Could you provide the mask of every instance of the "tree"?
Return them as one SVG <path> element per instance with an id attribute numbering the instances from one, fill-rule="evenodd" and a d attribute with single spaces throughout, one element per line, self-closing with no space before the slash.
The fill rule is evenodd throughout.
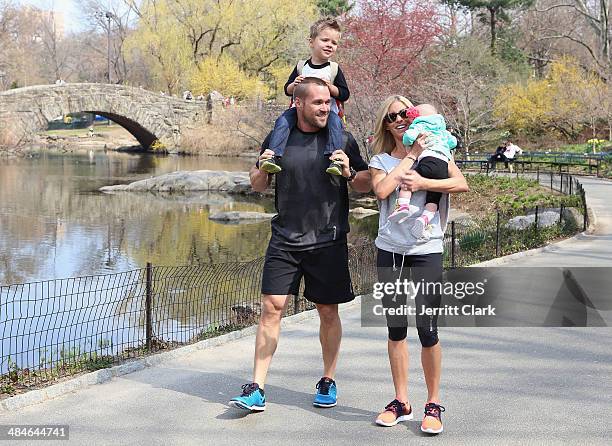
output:
<path id="1" fill-rule="evenodd" d="M 348 122 L 352 131 L 356 134 L 363 146 L 367 145 L 367 138 L 372 129 L 377 108 L 383 98 L 390 94 L 407 93 L 413 74 L 423 59 L 426 52 L 441 32 L 437 14 L 433 7 L 420 4 L 413 0 L 364 0 L 357 3 L 353 14 L 347 17 L 344 27 L 343 39 L 339 53 L 339 62 L 346 77 L 351 91 L 351 97 L 347 105 Z"/>
<path id="2" fill-rule="evenodd" d="M 167 2 L 148 1 L 143 3 L 139 6 L 134 3 L 132 7 L 139 19 L 137 29 L 130 34 L 125 44 L 126 57 L 130 62 L 137 58 L 142 58 L 149 67 L 156 81 L 155 88 L 160 88 L 171 94 L 178 94 L 187 83 L 190 76 L 193 65 L 190 55 L 189 43 L 182 30 L 172 18 Z"/>
<path id="3" fill-rule="evenodd" d="M 214 90 L 221 92 L 226 96 L 232 96 L 238 99 L 244 99 L 254 97 L 261 93 L 262 89 L 257 77 L 248 75 L 242 71 L 237 63 L 228 56 L 225 55 L 218 58 L 209 57 L 200 63 L 197 72 L 192 79 L 191 83 L 191 87 L 194 94 L 203 94 L 205 95 Z"/>
<path id="4" fill-rule="evenodd" d="M 40 65 L 41 73 L 50 84 L 59 79 L 67 79 L 72 71 L 71 67 L 72 53 L 67 41 L 59 36 L 55 15 L 55 11 L 51 10 L 46 14 L 41 14 L 41 18 L 39 27 L 41 35 L 40 37 L 43 48 L 41 56 L 42 62 Z"/>
<path id="5" fill-rule="evenodd" d="M 551 64 L 549 72 L 545 79 L 533 79 L 523 83 L 514 83 L 500 87 L 495 106 L 495 114 L 511 132 L 528 136 L 549 135 L 553 136 L 560 135 L 570 141 L 575 141 L 585 127 L 590 126 L 592 130 L 592 136 L 597 136 L 597 122 L 605 122 L 610 129 L 611 116 L 610 101 L 610 88 L 594 71 L 585 71 L 573 58 L 565 57 Z"/>
<path id="6" fill-rule="evenodd" d="M 81 10 L 82 19 L 89 24 L 88 34 L 98 37 L 86 39 L 92 50 L 101 58 L 106 61 L 109 54 L 107 49 L 108 43 L 107 39 L 110 35 L 110 82 L 121 84 L 129 77 L 128 63 L 125 56 L 124 46 L 130 31 L 130 27 L 134 17 L 134 13 L 124 0 L 86 0 L 79 3 Z"/>
<path id="7" fill-rule="evenodd" d="M 428 102 L 436 104 L 440 113 L 444 115 L 448 124 L 456 128 L 463 140 L 466 157 L 472 148 L 485 146 L 498 139 L 497 120 L 492 112 L 498 86 L 504 85 L 508 80 L 510 74 L 506 65 L 487 51 L 486 45 L 474 37 L 461 39 L 455 47 L 451 47 L 437 53 L 424 65 L 416 77 L 422 81 L 414 87 L 418 94 L 416 98 L 422 102 Z"/>
<path id="8" fill-rule="evenodd" d="M 315 4 L 310 0 L 298 0 L 292 3 L 278 0 L 147 0 L 140 2 L 127 0 L 138 18 L 138 25 L 129 40 L 129 52 L 146 58 L 160 79 L 164 79 L 163 88 L 174 92 L 179 85 L 187 86 L 205 59 L 207 68 L 213 60 L 221 61 L 223 57 L 230 57 L 246 75 L 270 79 L 270 70 L 277 65 L 284 65 L 294 58 L 295 53 L 306 41 L 308 26 L 316 16 Z"/>
<path id="9" fill-rule="evenodd" d="M 16 10 L 9 0 L 0 0 L 0 73 L 2 73 L 0 77 L 0 90 L 4 90 L 10 82 L 9 78 L 12 65 L 9 55 L 11 49 L 14 45 L 14 40 L 16 24 Z"/>
<path id="10" fill-rule="evenodd" d="M 554 41 L 567 41 L 573 45 L 566 53 L 576 53 L 576 48 L 584 51 L 597 68 L 600 75 L 609 80 L 612 70 L 611 48 L 612 44 L 612 29 L 609 18 L 612 14 L 612 1 L 608 0 L 537 0 L 535 12 L 544 18 L 543 22 L 548 24 L 537 37 L 537 42 Z M 551 26 L 548 22 L 558 17 L 564 17 L 568 20 L 562 26 Z"/>
<path id="11" fill-rule="evenodd" d="M 458 3 L 472 11 L 484 10 L 487 12 L 480 15 L 481 20 L 487 22 L 490 30 L 490 50 L 492 55 L 496 55 L 497 33 L 497 29 L 500 22 L 508 22 L 509 18 L 508 11 L 512 9 L 525 8 L 531 5 L 534 0 L 450 0 L 451 3 Z M 446 4 L 449 0 L 444 0 Z"/>
<path id="12" fill-rule="evenodd" d="M 317 7 L 319 11 L 322 16 L 329 16 L 336 17 L 341 16 L 348 13 L 353 8 L 353 4 L 352 4 L 347 0 L 317 0 Z"/>

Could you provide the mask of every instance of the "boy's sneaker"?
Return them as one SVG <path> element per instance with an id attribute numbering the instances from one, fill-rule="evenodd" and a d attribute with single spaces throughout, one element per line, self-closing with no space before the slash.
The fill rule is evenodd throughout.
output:
<path id="1" fill-rule="evenodd" d="M 414 206 L 410 206 L 409 204 L 397 204 L 393 212 L 389 215 L 388 220 L 399 224 L 403 223 L 407 219 L 411 217 L 418 212 L 418 208 Z"/>
<path id="2" fill-rule="evenodd" d="M 337 402 L 337 389 L 335 381 L 332 378 L 322 377 L 316 386 L 317 390 L 313 403 L 314 406 L 326 408 L 336 406 Z"/>
<path id="3" fill-rule="evenodd" d="M 386 406 L 384 411 L 379 414 L 375 422 L 379 425 L 387 427 L 394 426 L 400 422 L 412 420 L 413 416 L 412 408 L 407 408 L 405 403 L 403 403 L 396 399 L 395 399 Z"/>
<path id="4" fill-rule="evenodd" d="M 441 420 L 441 412 L 445 411 L 444 407 L 435 403 L 427 403 L 425 406 L 425 415 L 421 425 L 421 431 L 426 433 L 433 434 L 437 434 L 443 432 L 443 426 Z"/>
<path id="5" fill-rule="evenodd" d="M 332 175 L 341 176 L 343 168 L 342 164 L 339 163 L 335 161 L 332 161 L 329 166 L 326 170 L 327 173 Z"/>
<path id="6" fill-rule="evenodd" d="M 425 215 L 421 215 L 420 217 L 416 218 L 409 229 L 410 233 L 418 240 L 424 237 L 426 228 L 429 224 L 429 218 Z"/>
<path id="7" fill-rule="evenodd" d="M 256 411 L 254 412 L 264 411 L 266 403 L 264 390 L 260 388 L 257 383 L 250 383 L 242 386 L 243 391 L 241 395 L 233 398 L 229 401 L 229 405 L 245 410 Z"/>
<path id="8" fill-rule="evenodd" d="M 273 174 L 282 171 L 282 169 L 277 163 L 275 159 L 276 158 L 270 158 L 261 162 L 260 167 L 260 169 L 268 173 Z"/>

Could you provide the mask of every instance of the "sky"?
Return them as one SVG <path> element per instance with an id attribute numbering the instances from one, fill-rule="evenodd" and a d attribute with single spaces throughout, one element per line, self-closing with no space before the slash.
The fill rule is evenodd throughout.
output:
<path id="1" fill-rule="evenodd" d="M 64 19 L 66 33 L 82 31 L 86 25 L 82 21 L 76 2 L 73 0 L 16 0 L 15 3 L 25 5 L 31 5 L 46 10 L 52 10 L 63 13 Z"/>

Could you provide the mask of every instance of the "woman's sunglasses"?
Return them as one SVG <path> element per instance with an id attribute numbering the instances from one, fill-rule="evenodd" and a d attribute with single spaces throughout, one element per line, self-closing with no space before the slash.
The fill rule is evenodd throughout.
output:
<path id="1" fill-rule="evenodd" d="M 408 116 L 408 108 L 405 108 L 397 112 L 392 112 L 387 114 L 384 118 L 385 121 L 390 124 L 391 123 L 395 122 L 397 118 L 399 115 L 402 119 L 406 119 Z"/>

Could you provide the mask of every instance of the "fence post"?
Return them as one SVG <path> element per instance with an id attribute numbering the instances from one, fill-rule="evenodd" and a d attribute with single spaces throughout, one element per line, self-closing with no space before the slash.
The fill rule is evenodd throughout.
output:
<path id="1" fill-rule="evenodd" d="M 538 230 L 538 220 L 539 206 L 536 205 L 535 210 L 535 232 L 537 236 Z"/>
<path id="2" fill-rule="evenodd" d="M 563 217 L 564 209 L 564 204 L 562 203 L 561 202 L 560 211 L 559 223 L 561 226 Z"/>
<path id="3" fill-rule="evenodd" d="M 455 251 L 456 237 L 455 222 L 454 219 L 451 223 L 451 268 L 455 269 L 455 259 L 456 255 Z"/>
<path id="4" fill-rule="evenodd" d="M 146 322 L 146 348 L 150 351 L 152 347 L 152 284 L 152 265 L 149 261 L 146 264 L 146 298 L 145 302 Z"/>
<path id="5" fill-rule="evenodd" d="M 500 257 L 500 212 L 501 211 L 497 210 L 496 223 L 496 257 Z"/>
<path id="6" fill-rule="evenodd" d="M 588 221 L 588 217 L 586 199 L 584 190 L 582 187 L 580 188 L 583 207 L 584 216 L 583 219 L 583 231 L 587 231 Z"/>
<path id="7" fill-rule="evenodd" d="M 597 159 L 596 170 L 596 176 L 599 177 L 600 175 L 600 167 L 601 159 L 599 159 L 601 158 Z"/>
<path id="8" fill-rule="evenodd" d="M 573 176 L 570 175 L 569 188 L 569 195 L 572 195 L 573 184 L 574 180 Z"/>
<path id="9" fill-rule="evenodd" d="M 538 164 L 537 169 L 537 180 L 539 184 L 540 178 L 540 168 Z"/>
<path id="10" fill-rule="evenodd" d="M 552 191 L 553 189 L 553 175 L 554 175 L 552 170 L 551 168 L 550 175 L 550 187 Z"/>

